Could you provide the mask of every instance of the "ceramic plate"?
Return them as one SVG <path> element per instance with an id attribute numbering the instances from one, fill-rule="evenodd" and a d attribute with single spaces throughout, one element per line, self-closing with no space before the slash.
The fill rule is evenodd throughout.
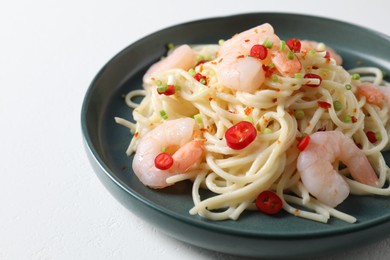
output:
<path id="1" fill-rule="evenodd" d="M 114 117 L 118 116 L 132 120 L 131 111 L 124 103 L 122 96 L 131 90 L 142 88 L 142 77 L 148 67 L 166 53 L 166 43 L 183 44 L 217 43 L 219 39 L 227 39 L 236 33 L 266 22 L 271 24 L 281 39 L 297 38 L 314 40 L 326 43 L 337 51 L 344 59 L 344 67 L 350 68 L 362 65 L 366 66 L 375 65 L 390 74 L 390 42 L 389 37 L 368 29 L 338 21 L 317 17 L 278 13 L 252 13 L 247 14 L 201 20 L 177 25 L 154 33 L 132 44 L 116 55 L 102 68 L 91 84 L 86 94 L 82 109 L 81 121 L 86 150 L 97 175 L 109 191 L 126 207 L 141 218 L 151 223 L 169 235 L 191 244 L 208 249 L 236 255 L 275 258 L 312 256 L 358 246 L 384 238 L 390 231 L 390 198 L 377 196 L 356 197 L 352 196 L 339 206 L 339 209 L 352 215 L 359 220 L 352 225 L 336 219 L 330 219 L 328 225 L 296 217 L 286 213 L 273 217 L 253 212 L 243 214 L 238 221 L 210 221 L 187 213 L 193 205 L 190 193 L 190 184 L 185 183 L 162 190 L 153 190 L 142 185 L 134 175 L 131 168 L 132 157 L 127 157 L 125 152 L 131 136 L 127 129 L 115 123 Z M 389 154 L 385 153 L 386 161 L 390 160 Z"/>

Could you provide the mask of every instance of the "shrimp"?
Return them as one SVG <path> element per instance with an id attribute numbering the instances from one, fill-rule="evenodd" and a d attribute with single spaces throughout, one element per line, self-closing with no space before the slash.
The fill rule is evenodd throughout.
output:
<path id="1" fill-rule="evenodd" d="M 314 41 L 302 40 L 301 43 L 301 51 L 303 52 L 307 52 L 313 49 L 317 51 L 324 50 L 328 51 L 331 58 L 334 59 L 337 65 L 341 65 L 343 60 L 342 61 L 342 57 L 336 53 L 333 49 L 320 43 Z M 322 44 L 322 48 L 321 46 Z"/>
<path id="2" fill-rule="evenodd" d="M 146 73 L 143 78 L 144 81 L 148 79 L 156 73 L 170 69 L 178 68 L 179 69 L 188 70 L 196 65 L 196 52 L 188 45 L 185 44 L 178 47 L 169 55 L 165 58 L 157 62 L 150 67 Z"/>
<path id="3" fill-rule="evenodd" d="M 385 100 L 387 106 L 390 108 L 390 86 L 378 86 L 378 90 L 382 92 L 384 96 L 384 100 Z"/>
<path id="4" fill-rule="evenodd" d="M 317 132 L 311 135 L 310 142 L 306 149 L 299 154 L 297 162 L 297 168 L 300 173 L 302 182 L 308 191 L 320 201 L 332 207 L 335 207 L 347 198 L 350 192 L 349 186 L 340 174 L 334 168 L 332 164 L 338 159 L 347 166 L 353 179 L 364 184 L 377 187 L 380 182 L 365 154 L 354 144 L 353 140 L 349 138 L 339 131 L 326 131 L 324 132 Z"/>
<path id="5" fill-rule="evenodd" d="M 258 60 L 254 58 L 250 57 L 244 57 L 240 59 L 237 59 L 238 55 L 236 56 L 231 55 L 227 55 L 222 57 L 223 61 L 217 65 L 217 70 L 218 80 L 220 84 L 228 88 L 237 90 L 241 91 L 252 92 L 258 89 L 265 80 L 265 74 L 262 68 L 262 63 Z"/>
<path id="6" fill-rule="evenodd" d="M 282 75 L 292 75 L 300 71 L 302 67 L 302 65 L 296 56 L 291 60 L 287 58 L 288 46 L 285 51 L 279 51 L 279 45 L 280 41 L 279 37 L 275 34 L 272 26 L 266 23 L 235 35 L 221 46 L 216 59 L 217 63 L 216 70 L 219 83 L 228 88 L 241 91 L 252 92 L 258 89 L 264 81 L 266 76 L 262 65 L 268 66 L 272 62 Z M 272 42 L 272 46 L 268 51 L 267 57 L 263 60 L 258 59 L 254 57 L 249 56 L 251 48 L 257 44 L 263 44 L 266 40 Z"/>
<path id="7" fill-rule="evenodd" d="M 204 140 L 200 139 L 192 139 L 195 124 L 195 120 L 191 118 L 182 118 L 180 119 L 166 121 L 149 132 L 142 137 L 139 142 L 132 166 L 135 174 L 143 184 L 152 188 L 163 188 L 169 186 L 166 180 L 170 176 L 186 172 L 191 166 L 200 162 L 204 151 Z M 170 152 L 175 151 L 172 156 L 174 163 L 170 169 L 166 170 L 161 170 L 155 167 L 154 160 L 157 155 L 161 152 L 162 148 L 166 148 Z"/>
<path id="8" fill-rule="evenodd" d="M 361 85 L 357 86 L 357 95 L 360 99 L 363 95 L 368 103 L 381 106 L 381 105 L 385 105 L 389 107 L 390 109 L 390 87 L 386 86 L 380 86 L 376 87 L 370 83 L 364 81 Z"/>
<path id="9" fill-rule="evenodd" d="M 282 51 L 278 50 L 272 54 L 272 61 L 275 66 L 280 73 L 284 76 L 292 76 L 296 73 L 297 73 L 301 70 L 302 66 L 300 62 L 297 57 L 294 57 L 292 61 L 289 59 L 286 51 Z"/>

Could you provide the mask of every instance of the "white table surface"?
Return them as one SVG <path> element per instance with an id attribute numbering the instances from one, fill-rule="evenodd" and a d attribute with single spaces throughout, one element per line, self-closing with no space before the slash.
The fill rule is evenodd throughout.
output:
<path id="1" fill-rule="evenodd" d="M 287 1 L 283 0 L 267 1 L 219 1 L 203 0 L 181 1 L 91 1 L 3 1 L 0 7 L 0 174 L 0 259 L 221 259 L 240 259 L 235 257 L 196 248 L 170 238 L 120 205 L 102 185 L 91 168 L 83 148 L 80 121 L 80 111 L 84 95 L 92 79 L 100 68 L 116 53 L 140 38 L 165 27 L 196 19 L 249 12 L 268 11 L 301 13 L 328 17 L 354 23 L 390 35 L 390 1 L 383 0 L 327 1 Z M 363 248 L 323 257 L 319 259 L 390 259 L 390 238 Z"/>

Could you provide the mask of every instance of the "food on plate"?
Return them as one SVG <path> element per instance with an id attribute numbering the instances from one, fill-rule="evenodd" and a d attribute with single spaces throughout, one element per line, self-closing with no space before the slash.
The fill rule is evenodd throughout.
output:
<path id="1" fill-rule="evenodd" d="M 323 43 L 293 38 L 284 40 L 279 38 L 271 25 L 266 23 L 247 30 L 217 44 L 191 45 L 186 44 L 171 48 L 166 56 L 151 66 L 143 78 L 144 88 L 131 91 L 126 96 L 125 101 L 133 111 L 134 122 L 116 117 L 116 122 L 129 128 L 133 134 L 127 152 L 128 156 L 134 154 L 132 165 L 135 174 L 144 185 L 158 190 L 185 180 L 192 181 L 192 195 L 194 206 L 188 212 L 213 220 L 237 219 L 244 211 L 258 209 L 267 214 L 276 214 L 282 209 L 292 215 L 326 223 L 331 216 L 351 223 L 356 222 L 356 218 L 336 208 L 351 194 L 362 195 L 390 195 L 390 189 L 385 183 L 390 177 L 389 169 L 381 152 L 388 146 L 390 89 L 380 69 L 371 67 L 361 67 L 347 71 L 342 66 L 342 57 Z M 144 97 L 139 104 L 133 101 L 136 96 Z"/>

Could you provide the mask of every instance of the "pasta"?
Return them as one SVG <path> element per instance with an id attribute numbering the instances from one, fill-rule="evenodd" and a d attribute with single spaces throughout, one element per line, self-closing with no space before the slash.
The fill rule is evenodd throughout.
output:
<path id="1" fill-rule="evenodd" d="M 134 123 L 122 118 L 115 118 L 116 122 L 129 128 L 134 135 L 126 152 L 130 155 L 138 152 L 139 143 L 154 129 L 168 121 L 184 118 L 194 118 L 195 123 L 191 139 L 202 140 L 203 153 L 200 159 L 182 173 L 167 175 L 166 186 L 185 180 L 191 180 L 194 206 L 188 212 L 214 220 L 237 219 L 246 210 L 256 210 L 256 199 L 262 191 L 270 190 L 276 193 L 283 203 L 283 209 L 292 215 L 326 223 L 331 216 L 351 223 L 357 221 L 354 217 L 338 210 L 313 196 L 302 180 L 301 172 L 297 168 L 297 160 L 302 152 L 298 147 L 304 138 L 318 132 L 338 131 L 353 140 L 363 154 L 367 156 L 378 177 L 378 186 L 364 184 L 350 177 L 349 170 L 336 160 L 333 165 L 348 184 L 352 194 L 360 195 L 365 194 L 390 195 L 390 187 L 384 187 L 390 176 L 390 172 L 381 152 L 388 145 L 389 108 L 381 88 L 389 85 L 383 79 L 383 73 L 379 68 L 362 67 L 347 71 L 339 63 L 341 58 L 324 44 L 297 40 L 286 42 L 279 39 L 267 24 L 239 34 L 230 40 L 216 44 L 189 46 L 189 53 L 195 53 L 197 61 L 189 67 L 177 62 L 157 70 L 144 77 L 144 89 L 131 91 L 125 98 L 126 103 L 133 111 Z M 226 131 L 241 122 L 249 122 L 257 130 L 254 139 L 245 148 L 233 149 L 227 145 Z M 259 64 L 263 78 L 254 79 L 262 82 L 253 89 L 248 87 L 248 79 L 240 69 L 244 66 L 246 72 Z M 267 51 L 256 59 L 245 45 L 254 46 L 253 40 L 263 46 L 256 51 Z M 369 85 L 368 90 L 374 91 L 383 99 L 371 101 L 360 85 Z M 232 72 L 241 72 L 236 85 L 228 86 L 222 78 L 228 76 L 233 83 Z M 265 33 L 266 38 L 254 39 L 253 34 L 262 29 Z M 179 55 L 171 50 L 165 62 L 174 60 Z M 143 97 L 141 104 L 132 102 L 136 96 Z M 283 62 L 277 59 L 280 54 L 285 54 Z M 223 74 L 226 69 L 231 70 L 228 75 Z M 164 145 L 158 149 L 166 150 L 168 146 Z M 157 138 L 153 145 L 159 146 Z M 213 195 L 205 195 L 204 190 Z"/>

